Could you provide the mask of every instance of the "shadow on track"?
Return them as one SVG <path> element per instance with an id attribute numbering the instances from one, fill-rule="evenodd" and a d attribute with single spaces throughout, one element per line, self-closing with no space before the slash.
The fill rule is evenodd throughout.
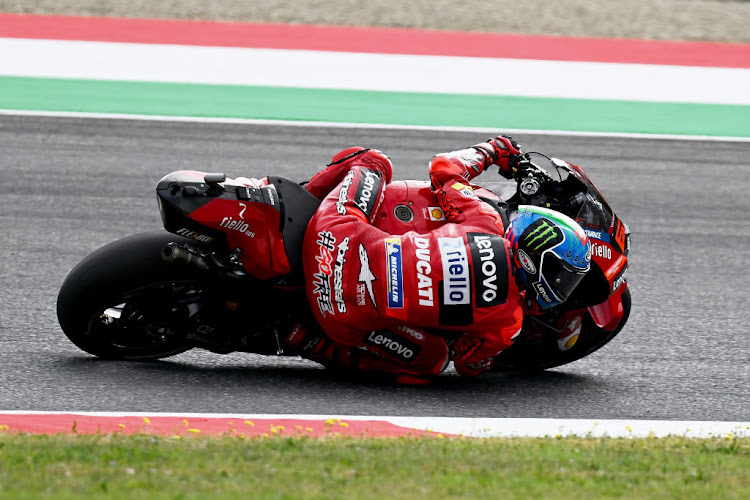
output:
<path id="1" fill-rule="evenodd" d="M 398 385 L 390 378 L 358 375 L 342 376 L 312 363 L 293 358 L 284 364 L 271 364 L 272 358 L 255 357 L 244 364 L 214 366 L 173 360 L 142 362 L 109 361 L 88 357 L 75 356 L 61 358 L 52 363 L 63 379 L 75 384 L 89 385 L 101 393 L 93 399 L 111 409 L 113 401 L 128 402 L 115 406 L 123 411 L 218 412 L 230 412 L 365 415 L 408 415 L 429 414 L 445 416 L 513 416 L 542 402 L 537 417 L 547 416 L 556 407 L 564 407 L 572 399 L 580 399 L 603 383 L 598 377 L 578 375 L 561 371 L 547 371 L 535 373 L 488 373 L 476 378 L 463 378 L 452 372 L 439 377 L 429 386 Z M 330 404 L 331 399 L 336 401 L 335 409 Z"/>

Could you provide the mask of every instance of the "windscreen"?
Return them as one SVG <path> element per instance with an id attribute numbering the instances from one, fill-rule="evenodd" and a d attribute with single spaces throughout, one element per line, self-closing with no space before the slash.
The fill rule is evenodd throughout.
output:
<path id="1" fill-rule="evenodd" d="M 585 194 L 583 197 L 582 204 L 575 218 L 576 221 L 586 230 L 590 237 L 594 237 L 601 240 L 609 242 L 609 232 L 613 222 L 613 211 L 604 198 L 598 189 L 583 171 L 578 167 L 574 165 L 569 165 L 571 172 L 586 188 Z"/>
<path id="2" fill-rule="evenodd" d="M 604 199 L 599 195 L 598 191 L 592 191 L 590 188 L 586 195 L 584 202 L 575 218 L 583 228 L 606 233 L 611 226 L 613 218 L 613 212 Z"/>

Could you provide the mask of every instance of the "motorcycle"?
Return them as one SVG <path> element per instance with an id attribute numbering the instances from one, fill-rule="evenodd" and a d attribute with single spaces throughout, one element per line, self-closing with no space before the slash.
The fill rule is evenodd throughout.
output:
<path id="1" fill-rule="evenodd" d="M 282 177 L 268 176 L 268 189 L 252 190 L 219 174 L 180 170 L 162 177 L 155 189 L 165 230 L 138 234 L 112 242 L 84 258 L 68 275 L 60 290 L 57 303 L 58 319 L 64 333 L 79 348 L 102 359 L 149 360 L 169 357 L 197 347 L 218 353 L 245 352 L 278 356 L 299 354 L 285 351 L 280 339 L 279 324 L 315 323 L 305 296 L 301 262 L 303 236 L 308 223 L 320 203 L 298 183 Z M 565 304 L 544 312 L 528 309 L 521 333 L 512 345 L 495 358 L 492 369 L 521 371 L 546 369 L 566 364 L 589 355 L 609 342 L 624 328 L 632 304 L 626 278 L 631 231 L 618 217 L 586 173 L 578 166 L 531 151 L 518 162 L 516 181 L 479 183 L 474 193 L 498 211 L 506 224 L 524 204 L 551 208 L 572 217 L 582 226 L 592 243 L 591 270 Z M 389 183 L 375 226 L 391 234 L 425 233 L 447 222 L 427 181 L 403 180 Z M 280 226 L 291 272 L 280 278 L 267 279 L 252 261 L 254 238 L 246 237 L 269 221 Z M 268 203 L 269 197 L 274 202 L 263 220 L 246 220 L 240 216 L 249 203 Z M 430 332 L 453 340 L 460 332 L 436 330 Z"/>

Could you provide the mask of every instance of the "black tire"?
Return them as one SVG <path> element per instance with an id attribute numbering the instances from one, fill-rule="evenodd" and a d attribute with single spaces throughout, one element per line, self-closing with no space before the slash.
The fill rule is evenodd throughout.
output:
<path id="1" fill-rule="evenodd" d="M 181 353 L 191 348 L 178 325 L 187 315 L 178 308 L 185 308 L 185 303 L 199 301 L 203 288 L 194 271 L 184 266 L 165 263 L 161 257 L 162 248 L 169 242 L 189 243 L 196 248 L 200 243 L 161 231 L 156 231 L 127 237 L 102 247 L 88 256 L 71 271 L 63 283 L 57 299 L 58 320 L 64 333 L 76 346 L 93 355 L 108 359 L 147 360 L 163 358 Z"/>
<path id="2" fill-rule="evenodd" d="M 589 355 L 604 346 L 620 333 L 627 321 L 631 310 L 631 300 L 630 289 L 623 291 L 622 300 L 624 311 L 624 316 L 615 330 L 607 332 L 598 328 L 589 315 L 585 316 L 583 325 L 578 339 L 573 347 L 566 351 L 559 351 L 554 334 L 547 336 L 541 344 L 531 344 L 526 337 L 521 337 L 516 343 L 497 357 L 493 363 L 492 369 L 500 371 L 539 371 L 567 364 Z"/>

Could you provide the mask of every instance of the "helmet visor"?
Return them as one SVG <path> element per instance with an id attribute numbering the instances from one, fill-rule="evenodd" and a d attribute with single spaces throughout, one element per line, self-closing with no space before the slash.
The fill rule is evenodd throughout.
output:
<path id="1" fill-rule="evenodd" d="M 540 277 L 560 302 L 566 301 L 576 287 L 584 277 L 588 269 L 578 269 L 574 268 L 562 260 L 554 253 L 548 250 L 543 253 L 540 264 Z"/>

